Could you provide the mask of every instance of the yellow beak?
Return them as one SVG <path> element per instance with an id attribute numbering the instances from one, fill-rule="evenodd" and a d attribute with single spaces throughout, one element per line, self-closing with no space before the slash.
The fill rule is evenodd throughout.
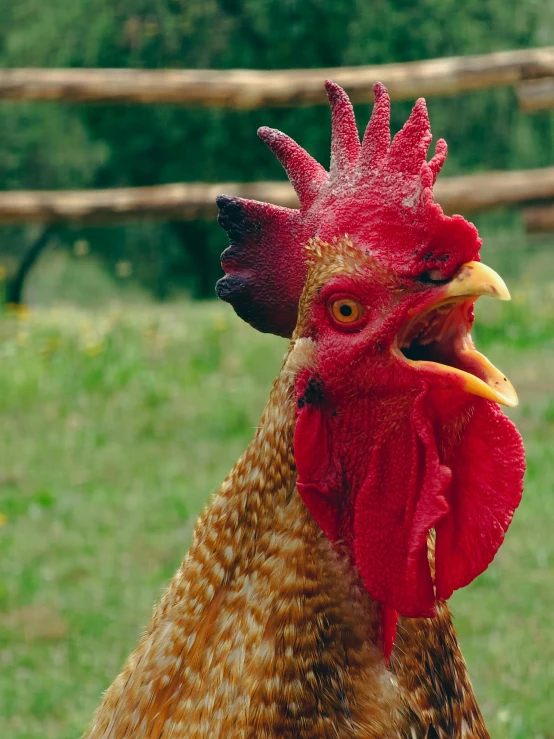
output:
<path id="1" fill-rule="evenodd" d="M 511 298 L 509 291 L 504 281 L 494 270 L 480 262 L 473 261 L 464 264 L 454 276 L 447 286 L 442 299 L 467 296 L 470 297 L 477 297 L 485 295 L 508 302 Z"/>
<path id="2" fill-rule="evenodd" d="M 518 398 L 515 390 L 507 378 L 482 354 L 476 350 L 470 334 L 471 325 L 463 316 L 471 305 L 478 297 L 486 295 L 501 300 L 510 300 L 510 294 L 503 280 L 494 270 L 479 262 L 474 261 L 464 264 L 442 290 L 436 302 L 426 308 L 423 314 L 413 316 L 401 331 L 401 336 L 409 336 L 414 333 L 414 326 L 420 327 L 440 315 L 441 324 L 432 339 L 448 348 L 456 359 L 456 364 L 461 364 L 465 369 L 439 361 L 432 361 L 428 359 L 410 359 L 399 351 L 398 343 L 395 348 L 395 354 L 416 369 L 424 369 L 444 376 L 455 377 L 462 381 L 463 389 L 467 392 L 510 407 L 518 406 Z"/>

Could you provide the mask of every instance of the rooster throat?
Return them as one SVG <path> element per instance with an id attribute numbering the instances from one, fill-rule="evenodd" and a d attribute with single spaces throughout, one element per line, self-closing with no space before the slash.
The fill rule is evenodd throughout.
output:
<path id="1" fill-rule="evenodd" d="M 478 262 L 472 262 L 462 266 L 441 292 L 439 299 L 419 313 L 410 316 L 395 338 L 391 351 L 396 358 L 416 370 L 431 372 L 453 380 L 467 392 L 510 407 L 518 406 L 518 398 L 515 390 L 507 378 L 484 355 L 477 351 L 471 336 L 472 318 L 472 307 L 479 296 L 486 295 L 503 300 L 510 300 L 510 295 L 503 281 L 493 270 Z"/>

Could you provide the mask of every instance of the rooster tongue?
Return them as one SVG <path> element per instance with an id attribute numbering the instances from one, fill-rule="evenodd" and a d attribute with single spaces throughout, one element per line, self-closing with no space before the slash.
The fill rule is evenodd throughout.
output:
<path id="1" fill-rule="evenodd" d="M 506 377 L 482 354 L 476 350 L 470 335 L 471 325 L 470 311 L 478 296 L 487 295 L 502 300 L 509 300 L 510 296 L 506 285 L 496 272 L 479 262 L 464 264 L 457 273 L 441 292 L 439 298 L 421 314 L 411 317 L 399 333 L 392 349 L 394 355 L 416 370 L 430 372 L 459 387 L 466 392 L 511 407 L 518 405 L 516 391 Z"/>

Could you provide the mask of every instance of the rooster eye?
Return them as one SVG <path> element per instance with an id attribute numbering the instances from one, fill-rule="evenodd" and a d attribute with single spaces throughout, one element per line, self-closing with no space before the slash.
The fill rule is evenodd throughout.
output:
<path id="1" fill-rule="evenodd" d="M 352 299 L 344 298 L 343 299 L 335 300 L 330 307 L 334 319 L 341 323 L 346 324 L 354 323 L 356 321 L 363 315 L 363 308 L 360 303 Z"/>

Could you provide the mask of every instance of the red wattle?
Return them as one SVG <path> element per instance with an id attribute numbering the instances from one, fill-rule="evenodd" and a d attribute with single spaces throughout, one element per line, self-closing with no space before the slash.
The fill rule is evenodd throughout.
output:
<path id="1" fill-rule="evenodd" d="M 494 557 L 503 540 L 522 495 L 525 464 L 523 443 L 516 428 L 495 403 L 474 397 L 472 413 L 458 443 L 448 450 L 448 463 L 452 471 L 452 482 L 446 495 L 449 505 L 449 512 L 436 527 L 436 573 L 435 580 L 437 599 L 448 599 L 453 591 L 467 585 L 486 569 Z"/>
<path id="2" fill-rule="evenodd" d="M 395 433 L 380 439 L 370 451 L 371 461 L 362 486 L 354 500 L 354 551 L 356 565 L 371 596 L 405 616 L 428 617 L 435 614 L 435 597 L 428 558 L 427 535 L 449 511 L 444 495 L 450 481 L 450 471 L 440 464 L 431 424 L 425 416 L 422 407 L 425 397 L 424 393 L 416 399 L 411 414 L 402 419 L 394 419 Z"/>
<path id="3" fill-rule="evenodd" d="M 390 417 L 380 411 L 383 403 L 369 394 L 347 408 L 334 410 L 330 397 L 304 399 L 308 381 L 306 373 L 297 384 L 298 413 L 294 441 L 299 493 L 319 526 L 332 542 L 341 542 L 349 552 L 372 599 L 408 618 L 434 616 L 436 599 L 448 599 L 454 590 L 468 584 L 488 566 L 500 545 L 522 495 L 524 463 L 523 448 L 519 433 L 495 404 L 468 395 L 465 413 L 456 425 L 443 421 L 426 389 L 410 402 L 386 405 Z M 435 578 L 433 582 L 428 555 L 428 533 L 436 530 Z M 385 643 L 392 632 L 384 628 Z"/>
<path id="4" fill-rule="evenodd" d="M 398 614 L 395 610 L 383 605 L 381 621 L 382 623 L 382 638 L 384 657 L 387 664 L 389 663 L 396 636 L 397 630 Z"/>

